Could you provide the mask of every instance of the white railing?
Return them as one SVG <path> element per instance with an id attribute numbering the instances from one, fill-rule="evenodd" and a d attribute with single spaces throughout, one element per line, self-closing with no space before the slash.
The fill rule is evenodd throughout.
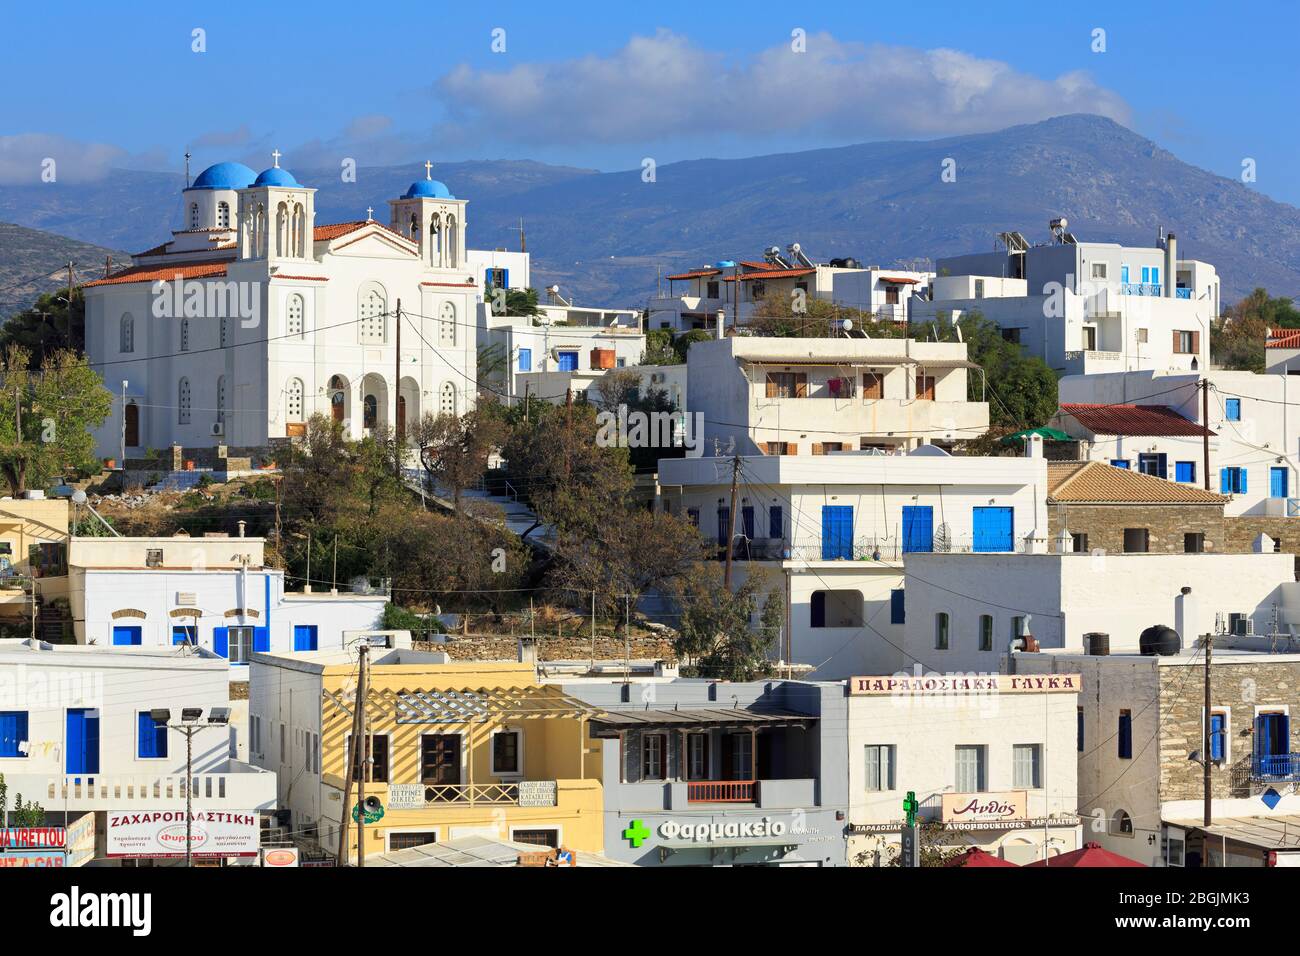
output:
<path id="1" fill-rule="evenodd" d="M 49 811 L 78 810 L 125 809 L 183 802 L 186 798 L 187 775 L 117 774 L 18 775 L 6 774 L 6 783 L 11 793 L 22 793 L 24 800 L 33 800 Z M 252 810 L 274 807 L 277 797 L 277 778 L 273 772 L 232 761 L 232 772 L 194 774 L 192 781 L 192 802 L 196 807 Z"/>

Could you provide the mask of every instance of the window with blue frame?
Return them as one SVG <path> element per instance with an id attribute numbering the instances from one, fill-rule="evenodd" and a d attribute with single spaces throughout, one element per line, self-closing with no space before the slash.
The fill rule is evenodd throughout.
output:
<path id="1" fill-rule="evenodd" d="M 532 370 L 532 352 L 531 348 L 518 348 L 518 371 L 523 372 L 527 372 Z"/>
<path id="2" fill-rule="evenodd" d="M 558 371 L 578 371 L 578 351 L 562 351 L 558 353 Z"/>
<path id="3" fill-rule="evenodd" d="M 138 712 L 137 756 L 141 759 L 159 759 L 168 757 L 167 725 L 165 721 L 157 720 L 148 711 Z"/>
<path id="4" fill-rule="evenodd" d="M 1225 419 L 1229 421 L 1241 421 L 1241 400 L 1238 398 L 1226 398 L 1224 401 L 1225 415 Z"/>
<path id="5" fill-rule="evenodd" d="M 725 546 L 728 541 L 730 526 L 730 507 L 725 505 L 717 507 L 717 544 L 721 547 Z"/>
<path id="6" fill-rule="evenodd" d="M 924 553 L 933 551 L 933 506 L 904 506 L 902 510 L 902 544 L 904 553 Z"/>
<path id="7" fill-rule="evenodd" d="M 1222 468 L 1220 474 L 1220 492 L 1224 494 L 1247 493 L 1247 472 L 1244 467 L 1234 466 Z"/>
<path id="8" fill-rule="evenodd" d="M 1184 483 L 1195 483 L 1197 479 L 1196 472 L 1196 462 L 1192 461 L 1178 461 L 1175 467 L 1175 478 L 1177 482 Z"/>
<path id="9" fill-rule="evenodd" d="M 294 625 L 294 651 L 318 651 L 318 625 Z"/>
<path id="10" fill-rule="evenodd" d="M 1289 470 L 1285 467 L 1270 467 L 1270 498 L 1287 498 L 1289 494 Z"/>
<path id="11" fill-rule="evenodd" d="M 892 589 L 890 593 L 890 624 L 905 624 L 905 604 L 904 589 Z"/>
<path id="12" fill-rule="evenodd" d="M 783 506 L 771 506 L 769 509 L 769 537 L 775 539 L 782 539 L 784 535 Z"/>
<path id="13" fill-rule="evenodd" d="M 1221 762 L 1225 759 L 1227 727 L 1226 714 L 1222 712 L 1212 712 L 1210 723 L 1210 756 L 1212 761 Z"/>
<path id="14" fill-rule="evenodd" d="M 26 758 L 29 738 L 29 713 L 25 711 L 0 711 L 0 758 Z"/>
<path id="15" fill-rule="evenodd" d="M 1140 453 L 1138 461 L 1138 469 L 1140 473 L 1147 475 L 1163 478 L 1167 478 L 1167 455 L 1163 453 Z"/>
<path id="16" fill-rule="evenodd" d="M 1120 710 L 1118 721 L 1117 744 L 1117 754 L 1120 759 L 1132 759 L 1132 718 L 1130 709 Z"/>
<path id="17" fill-rule="evenodd" d="M 179 645 L 186 644 L 195 645 L 197 642 L 197 627 L 194 625 L 173 625 L 172 630 L 172 641 L 173 645 Z"/>
<path id="18" fill-rule="evenodd" d="M 1110 462 L 1111 465 L 1118 468 L 1126 469 L 1130 469 L 1130 461 L 1127 459 L 1112 459 Z"/>
<path id="19" fill-rule="evenodd" d="M 853 560 L 853 506 L 822 505 L 822 560 Z"/>
<path id="20" fill-rule="evenodd" d="M 133 646 L 142 644 L 142 626 L 122 626 L 112 627 L 112 646 Z"/>

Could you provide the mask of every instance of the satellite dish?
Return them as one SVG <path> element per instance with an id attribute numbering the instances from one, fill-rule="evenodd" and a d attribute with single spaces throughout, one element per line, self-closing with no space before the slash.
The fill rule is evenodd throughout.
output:
<path id="1" fill-rule="evenodd" d="M 853 323 L 851 319 L 845 319 L 841 321 L 841 327 L 843 331 L 847 332 L 851 331 L 853 327 Z"/>
<path id="2" fill-rule="evenodd" d="M 78 505 L 83 504 L 88 500 L 85 491 L 79 489 L 74 491 L 71 497 L 71 500 Z"/>

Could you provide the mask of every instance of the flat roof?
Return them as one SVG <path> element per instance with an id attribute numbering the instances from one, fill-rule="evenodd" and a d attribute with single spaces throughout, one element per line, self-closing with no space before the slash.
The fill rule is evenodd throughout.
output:
<path id="1" fill-rule="evenodd" d="M 590 719 L 592 737 L 613 737 L 624 731 L 654 728 L 677 730 L 687 730 L 695 728 L 738 727 L 804 727 L 819 720 L 817 716 L 793 712 L 743 707 L 725 708 L 639 709 L 608 709 Z"/>

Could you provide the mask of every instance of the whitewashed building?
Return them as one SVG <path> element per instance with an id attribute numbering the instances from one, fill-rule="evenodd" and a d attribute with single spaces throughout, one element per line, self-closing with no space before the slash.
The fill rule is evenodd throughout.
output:
<path id="1" fill-rule="evenodd" d="M 1041 457 L 953 457 L 931 446 L 904 456 L 846 452 L 822 456 L 764 455 L 741 457 L 733 544 L 737 581 L 756 571 L 765 575 L 768 587 L 783 587 L 788 619 L 776 653 L 787 662 L 810 665 L 815 679 L 842 679 L 854 674 L 890 673 L 904 665 L 904 567 L 924 552 L 1021 552 L 1047 549 L 1046 464 Z M 724 552 L 731 520 L 730 488 L 734 463 L 728 458 L 661 459 L 659 467 L 660 507 L 688 518 Z"/>
<path id="2" fill-rule="evenodd" d="M 939 259 L 928 303 L 913 303 L 912 321 L 945 316 L 952 320 L 976 311 L 1002 328 L 1004 336 L 1064 375 L 1148 369 L 1183 371 L 1208 368 L 1210 325 L 1220 313 L 1220 282 L 1213 266 L 1198 260 L 1178 260 L 1176 236 L 1168 233 L 1159 248 L 1124 247 L 1113 243 L 1081 242 L 1065 230 L 1064 221 L 1055 221 L 1051 243 L 1032 245 L 1017 231 L 1000 235 L 1003 250 Z"/>
<path id="3" fill-rule="evenodd" d="M 257 813 L 276 806 L 276 776 L 237 759 L 237 723 L 208 720 L 230 706 L 227 663 L 202 649 L 161 647 L 105 648 L 0 640 L 0 768 L 11 796 L 40 804 L 53 819 L 90 812 L 96 813 L 97 856 L 105 855 L 106 811 L 179 811 L 185 810 L 186 736 L 169 725 L 181 722 L 183 709 L 199 709 L 201 729 L 193 734 L 194 809 Z M 166 723 L 152 712 L 160 708 L 171 712 Z"/>
<path id="4" fill-rule="evenodd" d="M 989 413 L 986 401 L 971 401 L 968 390 L 972 373 L 982 388 L 982 371 L 967 359 L 966 346 L 959 342 L 925 342 L 908 339 L 736 337 L 694 343 L 687 353 L 689 411 L 702 417 L 706 446 L 720 454 L 820 455 L 840 451 L 865 450 L 900 453 L 926 443 L 948 448 L 961 441 L 975 439 L 988 430 Z"/>
<path id="5" fill-rule="evenodd" d="M 115 397 L 113 413 L 96 434 L 99 455 L 133 457 L 143 449 L 170 446 L 260 448 L 272 441 L 300 436 L 312 413 L 329 414 L 357 438 L 376 427 L 412 425 L 425 411 L 461 413 L 474 405 L 478 314 L 484 274 L 495 267 L 493 254 L 469 259 L 466 243 L 466 203 L 427 173 L 389 203 L 387 222 L 375 221 L 372 209 L 353 221 L 320 225 L 315 219 L 314 190 L 277 165 L 257 174 L 239 163 L 220 163 L 203 171 L 181 195 L 188 225 L 165 242 L 133 257 L 130 267 L 86 285 L 86 351 Z M 401 354 L 398 350 L 397 301 L 402 303 Z"/>
<path id="6" fill-rule="evenodd" d="M 1210 470 L 1208 488 L 1231 496 L 1224 514 L 1294 517 L 1300 512 L 1300 415 L 1293 410 L 1300 398 L 1300 379 L 1288 373 L 1286 360 L 1280 357 L 1265 374 L 1219 370 L 1181 374 L 1153 371 L 1062 377 L 1059 386 L 1061 406 L 1056 425 L 1082 442 L 1081 456 L 1179 481 L 1204 484 L 1204 425 L 1209 427 Z M 1203 421 L 1202 379 L 1210 382 L 1208 421 Z"/>
<path id="7" fill-rule="evenodd" d="M 1113 652 L 1136 651 L 1142 631 L 1154 625 L 1172 626 L 1187 647 L 1198 634 L 1230 631 L 1289 634 L 1293 618 L 1294 556 L 1274 553 L 1217 554 L 1213 553 L 1105 554 L 1099 553 L 979 554 L 911 554 L 905 568 L 905 651 L 907 659 L 941 671 L 1005 672 L 1013 641 L 1027 633 L 1045 650 L 1083 651 L 1087 634 L 1102 634 Z"/>
<path id="8" fill-rule="evenodd" d="M 1074 754 L 1076 711 L 1082 688 L 1078 675 L 1053 675 L 1049 680 L 1014 676 L 924 673 L 919 670 L 895 674 L 848 679 L 848 778 L 849 800 L 848 853 L 850 865 L 884 866 L 900 852 L 904 795 L 914 791 L 922 825 L 943 825 L 934 841 L 946 849 L 976 847 L 1019 866 L 1080 848 L 1077 794 L 1077 764 Z"/>

